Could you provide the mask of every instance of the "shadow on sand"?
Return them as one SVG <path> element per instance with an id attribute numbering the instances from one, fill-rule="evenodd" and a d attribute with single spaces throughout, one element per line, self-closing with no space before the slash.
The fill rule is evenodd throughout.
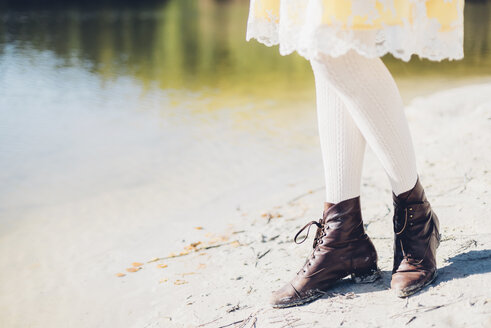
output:
<path id="1" fill-rule="evenodd" d="M 485 250 L 474 250 L 456 255 L 446 260 L 450 264 L 442 268 L 438 269 L 438 275 L 432 286 L 437 286 L 442 283 L 455 279 L 460 279 L 471 275 L 480 274 L 491 272 L 491 250 L 487 249 Z M 382 271 L 382 278 L 373 283 L 367 284 L 355 284 L 349 279 L 344 279 L 336 284 L 331 290 L 329 290 L 323 298 L 329 298 L 341 294 L 341 295 L 350 293 L 361 294 L 386 290 L 390 289 L 391 271 Z M 414 295 L 418 295 L 425 292 L 426 288 Z"/>
<path id="2" fill-rule="evenodd" d="M 438 276 L 434 285 L 438 285 L 443 282 L 449 281 L 455 279 L 464 278 L 471 275 L 491 272 L 491 250 L 487 249 L 483 250 L 474 250 L 456 255 L 446 260 L 450 264 L 438 270 Z"/>

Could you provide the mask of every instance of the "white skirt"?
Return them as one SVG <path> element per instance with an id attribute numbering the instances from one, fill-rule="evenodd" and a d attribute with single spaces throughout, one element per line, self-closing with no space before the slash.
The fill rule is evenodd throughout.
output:
<path id="1" fill-rule="evenodd" d="M 319 52 L 336 57 L 344 54 L 352 49 L 367 57 L 379 57 L 388 53 L 407 62 L 414 53 L 422 58 L 438 61 L 445 59 L 455 60 L 463 58 L 463 16 L 464 0 L 251 0 L 246 37 L 247 41 L 253 38 L 268 46 L 279 45 L 280 55 L 287 55 L 295 51 L 307 59 L 314 58 Z"/>

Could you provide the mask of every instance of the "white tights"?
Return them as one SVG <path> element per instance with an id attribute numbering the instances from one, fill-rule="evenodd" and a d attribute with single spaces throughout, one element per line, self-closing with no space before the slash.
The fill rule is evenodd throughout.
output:
<path id="1" fill-rule="evenodd" d="M 325 172 L 326 192 L 326 202 L 335 203 L 360 195 L 361 176 L 366 142 L 381 162 L 389 179 L 394 193 L 398 195 L 414 187 L 417 179 L 416 161 L 410 133 L 399 91 L 389 71 L 379 58 L 369 59 L 353 51 L 336 58 L 321 54 L 311 61 L 315 79 L 317 98 L 317 108 L 319 132 Z"/>

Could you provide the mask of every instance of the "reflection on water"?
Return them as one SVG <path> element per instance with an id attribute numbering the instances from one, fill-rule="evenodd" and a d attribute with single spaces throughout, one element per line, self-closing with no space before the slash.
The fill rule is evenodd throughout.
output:
<path id="1" fill-rule="evenodd" d="M 42 10 L 8 9 L 1 15 L 0 36 L 0 53 L 11 52 L 23 54 L 35 61 L 39 51 L 52 51 L 60 61 L 58 65 L 83 67 L 109 80 L 122 75 L 132 76 L 148 87 L 155 86 L 165 89 L 189 90 L 218 89 L 236 94 L 252 93 L 259 95 L 304 86 L 310 89 L 312 81 L 310 69 L 305 60 L 296 55 L 279 58 L 276 48 L 267 48 L 254 42 L 244 42 L 248 1 L 182 0 L 144 1 L 138 5 L 98 5 L 80 3 L 76 5 L 56 5 Z M 457 78 L 463 76 L 491 74 L 491 37 L 490 2 L 467 2 L 465 13 L 465 59 L 458 62 L 435 63 L 415 58 L 408 64 L 389 58 L 385 58 L 396 76 L 435 75 Z"/>
<path id="2" fill-rule="evenodd" d="M 257 83 L 267 83 L 272 91 L 293 81 L 305 81 L 310 75 L 304 62 L 294 57 L 278 60 L 275 52 L 255 44 L 246 44 L 245 39 L 245 21 L 247 14 L 247 2 L 176 0 L 149 7 L 127 8 L 97 8 L 80 6 L 76 8 L 41 11 L 9 12 L 3 16 L 3 25 L 0 34 L 0 48 L 4 53 L 9 46 L 15 47 L 15 51 L 36 57 L 36 51 L 52 50 L 65 66 L 83 66 L 107 79 L 128 75 L 136 78 L 146 85 L 156 85 L 165 89 L 181 89 L 196 90 L 204 87 L 230 89 L 262 92 L 263 88 L 257 88 Z"/>

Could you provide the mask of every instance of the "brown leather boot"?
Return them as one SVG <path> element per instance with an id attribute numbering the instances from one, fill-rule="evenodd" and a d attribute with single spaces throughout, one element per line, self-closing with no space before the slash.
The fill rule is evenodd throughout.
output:
<path id="1" fill-rule="evenodd" d="M 431 208 L 430 204 L 426 198 L 423 188 L 418 179 L 415 186 L 410 190 L 398 196 L 393 194 L 394 205 L 395 209 L 393 222 L 394 222 L 395 241 L 394 246 L 394 264 L 392 274 L 391 288 L 394 289 L 399 297 L 406 297 L 415 293 L 430 283 L 435 279 L 437 274 L 436 261 L 436 250 L 440 242 L 439 225 L 439 220 Z"/>
<path id="2" fill-rule="evenodd" d="M 281 289 L 273 293 L 271 301 L 272 307 L 281 308 L 299 305 L 316 299 L 324 295 L 326 290 L 339 280 L 349 275 L 357 283 L 371 283 L 380 277 L 380 272 L 377 266 L 377 253 L 371 241 L 365 233 L 362 221 L 359 196 L 336 204 L 325 203 L 323 217 L 318 222 L 312 221 L 303 227 L 296 235 L 294 239 L 296 243 L 301 243 L 306 240 L 307 236 L 301 241 L 297 242 L 298 235 L 306 228 L 310 229 L 312 223 L 318 227 L 313 246 L 313 251 L 302 268 L 293 279 Z"/>

